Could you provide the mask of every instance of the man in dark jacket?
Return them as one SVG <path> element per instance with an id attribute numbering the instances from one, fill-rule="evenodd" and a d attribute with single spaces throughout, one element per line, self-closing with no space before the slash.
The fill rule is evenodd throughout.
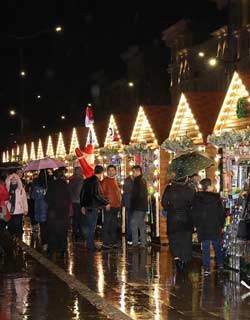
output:
<path id="1" fill-rule="evenodd" d="M 138 229 L 140 232 L 140 237 L 141 243 L 140 247 L 144 249 L 147 245 L 146 229 L 145 218 L 146 213 L 148 209 L 148 197 L 147 184 L 142 174 L 142 168 L 137 165 L 132 168 L 134 180 L 131 197 L 131 202 L 130 207 L 133 213 L 132 214 L 131 224 L 132 232 L 132 236 L 133 248 L 139 247 L 138 238 Z"/>
<path id="2" fill-rule="evenodd" d="M 130 205 L 131 207 L 131 197 L 133 188 L 134 178 L 134 177 L 130 175 L 125 179 L 124 183 L 122 199 L 122 206 L 124 206 L 126 211 L 126 231 L 127 243 L 130 245 L 132 245 L 132 231 L 131 227 L 132 211 Z"/>
<path id="3" fill-rule="evenodd" d="M 110 208 L 108 201 L 103 195 L 101 187 L 100 182 L 103 178 L 104 168 L 98 164 L 95 168 L 93 176 L 85 180 L 81 191 L 80 197 L 80 201 L 82 213 L 86 215 L 86 220 L 88 228 L 87 244 L 87 248 L 91 251 L 99 251 L 95 246 L 94 239 L 95 235 L 95 231 L 98 217 L 98 213 L 99 209 L 105 207 L 109 210 Z"/>
<path id="4" fill-rule="evenodd" d="M 72 230 L 73 228 L 73 238 L 75 241 L 79 238 L 83 237 L 84 235 L 82 234 L 83 226 L 82 227 L 83 222 L 82 218 L 80 202 L 80 195 L 84 181 L 81 167 L 75 167 L 74 170 L 74 174 L 69 183 L 69 188 L 71 197 L 73 213 Z"/>
<path id="5" fill-rule="evenodd" d="M 61 255 L 61 257 L 64 257 L 66 252 L 67 246 L 67 233 L 69 222 L 69 211 L 71 203 L 70 194 L 68 186 L 65 180 L 64 171 L 63 169 L 58 169 L 55 173 L 55 180 L 49 184 L 47 193 L 45 199 L 48 204 L 48 214 L 47 218 L 48 230 L 48 255 L 52 256 L 54 252 L 59 252 Z"/>
<path id="6" fill-rule="evenodd" d="M 218 268 L 223 268 L 223 260 L 221 244 L 221 231 L 224 226 L 225 220 L 225 212 L 219 194 L 212 192 L 212 186 L 211 179 L 206 178 L 206 179 L 201 180 L 202 191 L 196 193 L 193 206 L 192 213 L 194 223 L 197 229 L 198 237 L 199 241 L 201 241 L 202 247 L 204 274 L 209 276 L 210 270 L 210 242 L 212 242 L 214 249 Z"/>
<path id="7" fill-rule="evenodd" d="M 172 253 L 178 270 L 182 270 L 187 262 L 191 260 L 192 252 L 192 232 L 193 228 L 191 214 L 191 208 L 193 201 L 195 191 L 188 186 L 186 177 L 177 181 L 175 181 L 170 185 L 167 186 L 164 192 L 162 200 L 162 205 L 167 212 L 167 230 L 170 248 Z"/>

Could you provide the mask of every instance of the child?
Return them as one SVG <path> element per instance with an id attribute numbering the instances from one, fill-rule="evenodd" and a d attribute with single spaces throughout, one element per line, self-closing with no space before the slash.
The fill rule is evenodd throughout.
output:
<path id="1" fill-rule="evenodd" d="M 212 192 L 212 186 L 211 179 L 206 178 L 206 179 L 201 180 L 200 184 L 202 189 L 202 191 L 196 193 L 193 206 L 192 213 L 194 224 L 197 230 L 198 238 L 201 243 L 202 249 L 203 265 L 204 271 L 204 275 L 210 275 L 210 243 L 212 242 L 214 248 L 216 259 L 216 264 L 219 269 L 223 269 L 223 258 L 221 244 L 221 229 L 223 228 L 225 221 L 225 214 L 224 210 L 219 194 Z"/>

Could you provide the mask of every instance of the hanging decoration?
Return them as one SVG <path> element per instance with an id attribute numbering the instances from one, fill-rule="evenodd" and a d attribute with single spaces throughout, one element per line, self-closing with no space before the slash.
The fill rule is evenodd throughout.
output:
<path id="1" fill-rule="evenodd" d="M 179 138 L 173 139 L 167 139 L 162 143 L 161 147 L 167 151 L 174 152 L 174 153 L 178 152 L 182 152 L 191 151 L 194 149 L 194 144 L 191 138 L 187 136 L 184 136 Z"/>
<path id="2" fill-rule="evenodd" d="M 246 130 L 232 131 L 225 131 L 220 134 L 215 135 L 215 134 L 208 136 L 208 142 L 209 142 L 214 146 L 220 148 L 228 148 L 241 145 L 241 144 L 248 145 L 250 144 L 250 130 L 248 127 Z"/>
<path id="3" fill-rule="evenodd" d="M 246 97 L 243 97 L 239 98 L 237 102 L 236 109 L 237 118 L 240 119 L 246 117 L 246 113 L 247 101 Z"/>
<path id="4" fill-rule="evenodd" d="M 124 146 L 124 153 L 127 155 L 144 155 L 148 152 L 149 148 L 147 143 L 145 141 L 141 141 L 143 142 L 133 143 L 127 146 Z"/>
<path id="5" fill-rule="evenodd" d="M 119 148 L 115 146 L 105 146 L 107 147 L 100 148 L 99 153 L 100 151 L 100 156 L 112 157 L 113 156 L 119 156 L 120 152 L 119 153 Z"/>

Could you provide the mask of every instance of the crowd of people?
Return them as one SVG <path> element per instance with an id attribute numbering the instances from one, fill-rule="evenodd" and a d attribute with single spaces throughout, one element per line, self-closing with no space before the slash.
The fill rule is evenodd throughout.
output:
<path id="1" fill-rule="evenodd" d="M 113 165 L 108 165 L 106 175 L 103 166 L 97 165 L 94 170 L 94 174 L 90 178 L 84 179 L 81 167 L 74 168 L 74 175 L 66 179 L 65 168 L 60 168 L 54 171 L 42 170 L 33 177 L 33 181 L 28 183 L 24 180 L 22 171 L 9 174 L 5 179 L 1 178 L 0 183 L 0 206 L 2 213 L 0 221 L 0 241 L 2 254 L 6 249 L 6 238 L 8 234 L 15 241 L 22 238 L 23 230 L 23 216 L 28 215 L 34 232 L 40 231 L 40 241 L 42 250 L 50 257 L 57 253 L 64 258 L 67 247 L 68 230 L 72 229 L 72 238 L 74 242 L 84 241 L 88 251 L 93 252 L 121 247 L 121 230 L 119 220 L 122 206 L 126 211 L 126 235 L 127 245 L 132 249 L 145 250 L 148 244 L 145 218 L 148 207 L 148 190 L 147 183 L 143 176 L 142 168 L 138 165 L 132 167 L 132 175 L 126 177 L 122 192 L 117 179 L 117 168 Z M 225 217 L 224 209 L 219 195 L 213 192 L 211 180 L 207 178 L 200 181 L 198 174 L 191 176 L 171 181 L 165 189 L 162 199 L 162 204 L 167 220 L 167 229 L 170 248 L 178 271 L 184 270 L 187 263 L 192 259 L 192 235 L 195 228 L 202 248 L 204 274 L 210 274 L 210 241 L 213 245 L 218 269 L 223 268 L 223 260 L 221 244 L 221 231 L 224 225 Z M 98 220 L 102 219 L 101 246 L 96 245 L 96 231 Z"/>

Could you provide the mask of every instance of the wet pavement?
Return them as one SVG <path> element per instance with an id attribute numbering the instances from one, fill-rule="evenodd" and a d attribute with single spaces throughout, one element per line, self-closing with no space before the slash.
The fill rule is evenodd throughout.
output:
<path id="1" fill-rule="evenodd" d="M 88 302 L 71 289 L 65 284 L 30 257 L 25 254 L 21 253 L 14 260 L 0 259 L 0 320 L 53 320 L 57 319 L 59 320 L 98 319 L 103 320 L 108 318 L 103 316 Z"/>
<path id="2" fill-rule="evenodd" d="M 70 275 L 72 275 L 111 304 L 133 319 L 152 319 L 156 320 L 165 319 L 173 320 L 180 319 L 216 319 L 237 320 L 250 319 L 250 313 L 249 309 L 250 299 L 250 292 L 240 285 L 239 274 L 233 271 L 221 273 L 215 272 L 213 264 L 211 276 L 206 277 L 201 274 L 201 262 L 200 258 L 195 258 L 185 274 L 176 274 L 168 247 L 152 247 L 147 250 L 138 251 L 127 250 L 124 238 L 122 248 L 93 254 L 88 252 L 82 242 L 75 243 L 69 242 L 68 252 L 65 260 L 58 259 L 56 263 Z M 43 318 L 36 319 L 55 319 L 55 315 L 48 315 L 53 304 L 57 305 L 61 296 L 65 307 L 54 312 L 63 311 L 62 316 L 56 315 L 59 319 L 100 319 L 96 308 L 84 310 L 85 300 L 80 298 L 68 289 L 66 285 L 62 283 L 53 276 L 44 271 L 36 274 L 35 282 L 27 279 L 27 275 L 21 278 L 22 287 L 28 287 L 28 306 L 34 310 L 44 310 Z M 36 243 L 27 229 L 24 241 L 34 247 Z M 13 283 L 7 281 L 5 286 L 9 286 L 10 290 L 14 288 Z M 40 270 L 40 265 L 32 263 L 34 270 Z M 78 305 L 77 312 L 72 310 Z M 1 299 L 0 306 L 5 302 Z M 29 317 L 24 319 L 34 319 Z M 78 313 L 82 310 L 83 314 Z"/>

